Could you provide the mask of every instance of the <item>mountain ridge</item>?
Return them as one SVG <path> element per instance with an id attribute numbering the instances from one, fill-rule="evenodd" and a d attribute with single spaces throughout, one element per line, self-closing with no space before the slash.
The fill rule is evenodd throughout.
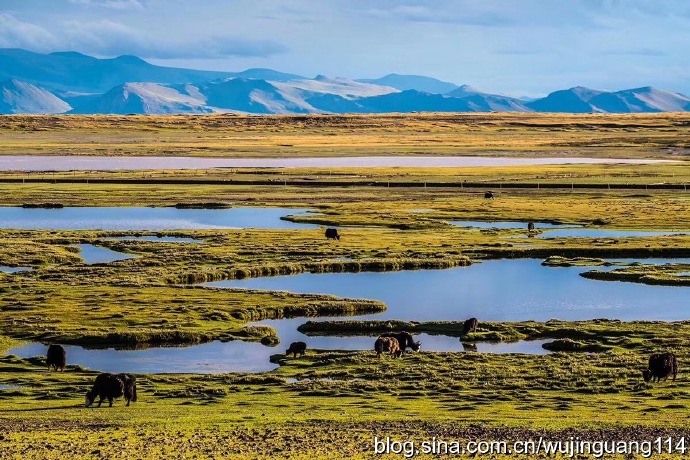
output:
<path id="1" fill-rule="evenodd" d="M 459 85 L 420 75 L 389 74 L 377 79 L 352 79 L 336 76 L 318 75 L 312 78 L 265 68 L 253 68 L 238 72 L 221 72 L 156 66 L 132 54 L 103 59 L 71 51 L 41 54 L 16 49 L 0 49 L 0 114 L 28 113 L 123 114 L 135 113 L 152 114 L 235 112 L 263 114 L 314 113 L 370 113 L 435 111 L 442 112 L 487 112 L 491 111 L 589 113 L 636 113 L 678 111 L 690 111 L 690 96 L 649 86 L 615 91 L 604 91 L 578 86 L 553 92 L 542 98 L 528 100 L 482 91 L 470 85 Z"/>

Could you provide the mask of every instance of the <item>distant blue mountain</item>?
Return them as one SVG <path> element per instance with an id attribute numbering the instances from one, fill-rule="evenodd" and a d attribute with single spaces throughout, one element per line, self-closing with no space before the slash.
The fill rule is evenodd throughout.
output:
<path id="1" fill-rule="evenodd" d="M 585 113 L 602 112 L 602 110 L 589 102 L 603 92 L 583 87 L 575 87 L 565 90 L 561 90 L 550 93 L 547 97 L 524 104 L 537 112 L 556 112 L 579 113 Z"/>
<path id="2" fill-rule="evenodd" d="M 461 112 L 472 111 L 468 103 L 463 99 L 448 97 L 443 95 L 417 91 L 415 90 L 407 90 L 402 92 L 360 99 L 358 102 L 361 106 L 363 112 L 372 113 L 401 112 L 419 111 L 430 112 Z"/>
<path id="3" fill-rule="evenodd" d="M 495 111 L 523 112 L 528 111 L 578 113 L 628 113 L 678 111 L 690 111 L 690 97 L 681 94 L 648 87 L 609 92 L 580 87 L 556 91 L 543 98 L 527 100 L 483 92 L 469 85 L 460 86 L 424 76 L 391 74 L 375 80 L 358 80 L 320 75 L 312 79 L 260 67 L 239 72 L 217 72 L 155 66 L 135 56 L 121 56 L 111 59 L 100 59 L 74 52 L 40 54 L 17 49 L 0 49 L 0 114 L 26 113 L 125 114 L 133 113 L 152 114 L 234 112 L 263 114 L 286 113 L 484 112 Z"/>
<path id="4" fill-rule="evenodd" d="M 392 87 L 402 91 L 409 90 L 414 90 L 431 93 L 440 94 L 445 94 L 458 88 L 458 86 L 452 83 L 442 81 L 434 78 L 424 76 L 410 75 L 390 74 L 377 79 L 361 79 L 357 81 L 367 83 L 371 83 L 379 85 Z"/>
<path id="5" fill-rule="evenodd" d="M 61 52 L 49 54 L 40 54 L 18 49 L 0 49 L 0 80 L 15 79 L 37 85 L 53 91 L 103 92 L 123 83 L 132 82 L 179 83 L 192 82 L 200 82 L 230 76 L 227 72 L 204 71 L 156 66 L 134 56 L 122 56 L 112 59 L 99 59 L 74 52 Z"/>

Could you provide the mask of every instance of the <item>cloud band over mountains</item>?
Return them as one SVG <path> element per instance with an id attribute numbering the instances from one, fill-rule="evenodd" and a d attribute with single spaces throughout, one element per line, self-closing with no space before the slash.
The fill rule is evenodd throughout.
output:
<path id="1" fill-rule="evenodd" d="M 21 21 L 9 13 L 0 13 L 0 48 L 20 48 L 42 53 L 77 49 L 83 53 L 101 56 L 136 55 L 151 59 L 218 59 L 236 56 L 245 57 L 260 57 L 264 58 L 287 51 L 287 47 L 271 40 L 249 39 L 228 35 L 212 35 L 174 40 L 164 39 L 109 19 L 86 22 L 75 20 L 66 21 L 62 27 L 51 30 L 36 24 Z"/>

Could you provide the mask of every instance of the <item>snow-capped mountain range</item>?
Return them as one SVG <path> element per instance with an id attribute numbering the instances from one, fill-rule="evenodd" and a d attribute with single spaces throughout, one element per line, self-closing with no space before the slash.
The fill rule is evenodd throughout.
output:
<path id="1" fill-rule="evenodd" d="M 391 74 L 378 79 L 351 80 L 346 78 L 319 76 L 311 78 L 264 69 L 251 69 L 237 73 L 194 70 L 156 66 L 134 56 L 122 56 L 112 59 L 100 59 L 73 52 L 40 54 L 17 49 L 0 49 L 0 114 L 59 113 L 88 114 L 168 114 L 230 112 L 261 114 L 318 113 L 458 112 L 512 111 L 517 112 L 618 113 L 690 111 L 690 97 L 674 92 L 648 87 L 609 92 L 580 87 L 556 91 L 541 99 L 529 100 L 484 92 L 468 85 L 461 86 L 423 76 Z"/>

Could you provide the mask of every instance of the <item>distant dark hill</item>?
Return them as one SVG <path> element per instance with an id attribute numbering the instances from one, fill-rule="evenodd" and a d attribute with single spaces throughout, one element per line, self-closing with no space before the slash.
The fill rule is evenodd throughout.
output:
<path id="1" fill-rule="evenodd" d="M 402 91 L 409 90 L 416 90 L 421 92 L 425 92 L 437 94 L 445 94 L 458 88 L 458 86 L 452 83 L 442 81 L 434 78 L 424 76 L 410 75 L 390 74 L 377 79 L 361 79 L 356 81 L 392 87 Z"/>
<path id="2" fill-rule="evenodd" d="M 105 92 L 118 85 L 129 82 L 183 83 L 190 82 L 200 82 L 231 75 L 226 72 L 205 71 L 155 66 L 133 56 L 122 56 L 112 59 L 99 59 L 74 52 L 61 52 L 49 54 L 40 54 L 18 49 L 0 49 L 0 80 L 16 79 L 53 90 L 88 92 L 96 93 Z"/>
<path id="3" fill-rule="evenodd" d="M 70 105 L 49 92 L 32 84 L 14 79 L 11 79 L 0 83 L 0 114 L 42 113 L 62 113 L 71 109 Z"/>
<path id="4" fill-rule="evenodd" d="M 554 112 L 577 113 L 584 113 L 601 112 L 602 110 L 593 105 L 589 101 L 603 92 L 583 87 L 576 87 L 565 90 L 554 91 L 544 98 L 525 103 L 526 106 L 538 112 Z"/>
<path id="5" fill-rule="evenodd" d="M 393 93 L 380 96 L 364 98 L 357 101 L 362 107 L 362 111 L 372 113 L 401 112 L 421 111 L 432 112 L 461 112 L 472 111 L 468 102 L 462 99 L 448 97 L 438 94 L 434 94 L 412 90 L 408 90 L 397 93 Z"/>
<path id="6" fill-rule="evenodd" d="M 520 112 L 532 111 L 533 110 L 525 105 L 525 101 L 515 98 L 500 95 L 485 93 L 469 85 L 464 85 L 446 94 L 446 96 L 459 98 L 465 100 L 468 104 L 471 110 L 480 112 L 495 111 L 507 111 L 511 112 L 515 111 Z"/>

